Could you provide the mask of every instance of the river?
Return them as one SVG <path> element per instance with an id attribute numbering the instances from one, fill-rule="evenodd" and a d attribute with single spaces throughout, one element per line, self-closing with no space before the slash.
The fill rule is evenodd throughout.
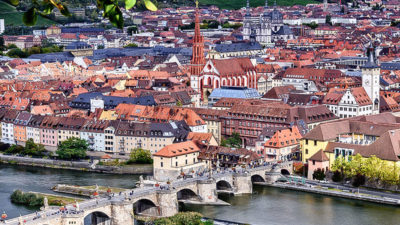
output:
<path id="1" fill-rule="evenodd" d="M 254 195 L 231 196 L 223 195 L 219 197 L 223 200 L 229 202 L 232 206 L 184 206 L 181 210 L 190 211 L 198 211 L 206 217 L 259 225 L 268 224 L 294 224 L 298 225 L 307 224 L 324 224 L 357 225 L 378 224 L 385 225 L 400 224 L 400 208 L 350 200 L 292 191 L 260 186 L 254 186 Z M 33 212 L 38 209 L 31 209 L 10 203 L 9 197 L 14 189 L 21 189 L 25 191 L 52 192 L 50 188 L 59 183 L 77 185 L 97 185 L 129 188 L 133 188 L 139 176 L 133 175 L 117 175 L 53 169 L 38 168 L 0 164 L 0 212 L 5 211 L 10 218 Z"/>

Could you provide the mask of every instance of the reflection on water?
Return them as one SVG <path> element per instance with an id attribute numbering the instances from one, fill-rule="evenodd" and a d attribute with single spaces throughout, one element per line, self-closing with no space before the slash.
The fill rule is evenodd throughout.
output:
<path id="1" fill-rule="evenodd" d="M 17 189 L 20 189 L 24 191 L 32 191 L 49 193 L 53 193 L 51 189 L 54 186 L 58 183 L 76 185 L 95 185 L 128 188 L 133 188 L 139 176 L 135 175 L 118 175 L 108 174 L 92 173 L 77 171 L 64 170 L 44 168 L 39 168 L 20 166 L 8 165 L 0 164 L 0 212 L 6 211 L 10 218 L 36 211 L 36 208 L 30 209 L 20 205 L 16 205 L 11 203 L 9 198 L 12 192 Z"/>
<path id="2" fill-rule="evenodd" d="M 400 224 L 400 208 L 344 199 L 323 196 L 312 194 L 260 186 L 254 186 L 254 195 L 243 195 L 239 196 L 219 195 L 222 200 L 229 202 L 232 206 L 181 206 L 181 210 L 188 211 L 198 211 L 206 217 L 259 225 L 270 224 L 300 225 L 304 224 L 351 225 L 356 224 L 365 225 L 374 224 L 387 225 Z M 49 189 L 58 183 L 77 185 L 97 185 L 132 188 L 138 179 L 137 175 L 115 175 L 51 169 L 4 165 L 0 164 L 0 212 L 5 210 L 10 217 L 15 217 L 21 214 L 26 214 L 36 210 L 12 204 L 8 198 L 15 189 L 21 189 L 26 191 L 53 192 Z"/>
<path id="3" fill-rule="evenodd" d="M 237 196 L 219 195 L 220 199 L 229 202 L 232 206 L 202 206 L 194 205 L 181 207 L 184 211 L 197 211 L 201 213 L 206 217 L 234 221 L 259 225 L 268 224 L 294 224 L 298 225 L 307 224 L 345 225 L 362 224 L 382 224 L 386 225 L 399 224 L 400 218 L 400 209 L 395 207 L 385 206 L 376 204 L 329 197 L 312 194 L 261 186 L 255 186 L 254 189 L 255 194 Z"/>

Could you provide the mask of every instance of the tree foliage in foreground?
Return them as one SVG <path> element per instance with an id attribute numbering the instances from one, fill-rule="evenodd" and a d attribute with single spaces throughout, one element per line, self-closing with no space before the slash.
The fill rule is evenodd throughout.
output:
<path id="1" fill-rule="evenodd" d="M 24 14 L 22 19 L 25 25 L 32 26 L 36 24 L 38 20 L 38 16 L 47 17 L 56 9 L 63 15 L 67 17 L 71 17 L 72 15 L 68 9 L 67 5 L 61 0 L 29 0 L 30 6 L 28 10 Z M 121 6 L 118 0 L 97 0 L 97 8 L 103 12 L 103 18 L 107 18 L 113 25 L 119 28 L 123 28 L 124 21 L 121 9 L 122 6 L 127 10 L 129 10 L 138 4 L 137 0 L 125 0 Z M 155 11 L 158 9 L 151 0 L 140 0 L 145 6 L 148 10 Z M 9 0 L 10 3 L 15 6 L 19 6 L 21 4 L 25 4 L 25 1 L 15 0 Z"/>

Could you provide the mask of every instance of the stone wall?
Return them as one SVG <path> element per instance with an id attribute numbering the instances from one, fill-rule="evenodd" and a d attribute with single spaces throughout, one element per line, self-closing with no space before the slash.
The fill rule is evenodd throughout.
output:
<path id="1" fill-rule="evenodd" d="M 93 170 L 90 166 L 91 164 L 87 161 L 70 161 L 47 159 L 35 158 L 14 156 L 10 155 L 6 155 L 0 154 L 0 162 L 11 164 L 16 164 L 21 165 L 41 167 L 64 169 L 77 170 L 93 172 L 109 173 L 120 174 L 152 174 L 153 170 L 152 165 L 143 165 L 121 166 L 122 167 L 114 166 L 105 166 L 97 165 Z"/>

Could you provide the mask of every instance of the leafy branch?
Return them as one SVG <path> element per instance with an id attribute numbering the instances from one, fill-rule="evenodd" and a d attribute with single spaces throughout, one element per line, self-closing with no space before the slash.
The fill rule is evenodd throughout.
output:
<path id="1" fill-rule="evenodd" d="M 67 7 L 65 3 L 64 3 L 59 0 L 31 0 L 31 6 L 24 14 L 22 19 L 25 25 L 32 26 L 36 24 L 39 16 L 45 17 L 51 14 L 54 9 L 58 9 L 61 14 L 67 17 L 71 17 L 71 14 Z M 118 0 L 97 0 L 97 8 L 103 12 L 103 18 L 108 18 L 112 25 L 113 25 L 119 28 L 123 28 L 124 22 L 121 7 L 118 2 Z M 156 11 L 157 8 L 151 0 L 141 0 L 144 4 L 147 9 L 151 11 Z M 125 0 L 125 9 L 128 10 L 132 9 L 137 4 L 137 0 Z M 20 0 L 8 0 L 12 5 L 17 6 L 20 4 Z"/>

